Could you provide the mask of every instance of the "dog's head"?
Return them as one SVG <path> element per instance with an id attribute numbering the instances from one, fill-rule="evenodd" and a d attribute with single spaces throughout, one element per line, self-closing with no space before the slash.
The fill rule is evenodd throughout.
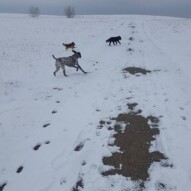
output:
<path id="1" fill-rule="evenodd" d="M 81 58 L 81 53 L 79 52 L 74 51 L 76 50 L 72 50 L 72 51 L 77 58 Z"/>
<path id="2" fill-rule="evenodd" d="M 121 36 L 118 36 L 118 39 L 121 40 Z"/>

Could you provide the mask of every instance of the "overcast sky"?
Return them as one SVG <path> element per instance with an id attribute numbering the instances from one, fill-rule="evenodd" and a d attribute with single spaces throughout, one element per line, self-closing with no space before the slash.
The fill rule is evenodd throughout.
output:
<path id="1" fill-rule="evenodd" d="M 70 6 L 74 7 L 76 14 L 85 14 L 83 15 L 90 14 L 137 14 L 156 15 L 182 17 L 191 18 L 191 0 L 0 0 L 0 13 L 28 13 L 29 6 L 37 6 L 40 10 L 41 14 L 48 14 L 63 15 L 65 6 Z"/>

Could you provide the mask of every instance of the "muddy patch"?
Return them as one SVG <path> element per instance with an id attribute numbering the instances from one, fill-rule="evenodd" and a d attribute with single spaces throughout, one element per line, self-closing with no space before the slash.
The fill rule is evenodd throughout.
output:
<path id="1" fill-rule="evenodd" d="M 141 182 L 139 187 L 144 187 L 144 182 L 149 179 L 149 175 L 148 171 L 150 166 L 155 162 L 160 162 L 167 161 L 167 157 L 163 154 L 157 151 L 149 152 L 149 148 L 151 147 L 152 141 L 155 141 L 155 136 L 159 134 L 158 123 L 159 123 L 159 119 L 153 116 L 143 117 L 145 116 L 140 115 L 140 112 L 132 111 L 129 113 L 122 113 L 117 116 L 116 121 L 114 128 L 115 133 L 114 138 L 115 138 L 114 145 L 120 148 L 120 152 L 115 153 L 110 157 L 103 157 L 103 165 L 108 165 L 114 167 L 110 170 L 103 172 L 102 171 L 102 175 L 107 176 L 112 175 L 119 174 L 126 177 L 130 177 L 132 180 Z M 133 109 L 138 105 L 135 103 L 128 105 L 129 109 Z"/>
<path id="2" fill-rule="evenodd" d="M 148 73 L 152 73 L 150 72 L 152 71 L 141 68 L 137 67 L 126 67 L 128 68 L 124 68 L 123 71 L 125 73 L 129 73 L 133 75 L 141 74 L 146 75 Z"/>

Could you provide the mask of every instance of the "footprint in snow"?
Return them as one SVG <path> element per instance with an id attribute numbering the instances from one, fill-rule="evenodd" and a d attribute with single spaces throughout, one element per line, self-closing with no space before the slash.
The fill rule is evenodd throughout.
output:
<path id="1" fill-rule="evenodd" d="M 135 51 L 131 48 L 128 48 L 127 51 L 131 52 Z"/>
<path id="2" fill-rule="evenodd" d="M 67 182 L 66 178 L 61 178 L 60 181 L 60 185 L 65 184 Z"/>
<path id="3" fill-rule="evenodd" d="M 0 191 L 3 191 L 5 186 L 8 184 L 6 182 L 2 184 L 0 184 Z"/>
<path id="4" fill-rule="evenodd" d="M 52 89 L 60 91 L 64 89 L 63 88 L 55 87 Z"/>
<path id="5" fill-rule="evenodd" d="M 34 146 L 33 150 L 37 151 L 41 146 L 41 144 L 36 144 L 38 145 Z"/>
<path id="6" fill-rule="evenodd" d="M 45 128 L 51 124 L 49 123 L 47 123 L 43 125 L 43 128 Z"/>
<path id="7" fill-rule="evenodd" d="M 46 142 L 45 140 L 45 144 L 50 144 L 50 141 L 48 139 Z"/>
<path id="8" fill-rule="evenodd" d="M 55 110 L 53 110 L 52 113 L 53 114 L 57 113 L 57 111 Z"/>
<path id="9" fill-rule="evenodd" d="M 75 148 L 74 151 L 81 151 L 84 146 L 84 142 L 79 143 Z"/>
<path id="10" fill-rule="evenodd" d="M 185 122 L 186 118 L 185 116 L 181 116 L 182 120 L 184 120 Z"/>
<path id="11" fill-rule="evenodd" d="M 84 187 L 84 183 L 82 177 L 78 177 L 78 180 L 75 185 L 72 189 L 72 191 L 79 191 L 83 189 Z"/>
<path id="12" fill-rule="evenodd" d="M 23 170 L 23 168 L 25 167 L 22 166 L 18 167 L 18 168 L 16 172 L 19 173 Z"/>
<path id="13" fill-rule="evenodd" d="M 129 40 L 132 41 L 135 39 L 133 37 L 129 37 Z"/>
<path id="14" fill-rule="evenodd" d="M 82 166 L 86 165 L 86 161 L 84 161 L 80 164 L 82 164 Z"/>
<path id="15" fill-rule="evenodd" d="M 135 28 L 135 26 L 133 25 L 129 25 L 130 28 Z"/>
<path id="16" fill-rule="evenodd" d="M 38 149 L 43 145 L 39 144 L 36 144 L 36 146 L 34 146 L 33 150 L 38 151 L 36 150 L 40 150 Z M 47 144 L 45 145 L 50 144 L 50 141 L 49 140 L 45 141 L 44 144 Z"/>

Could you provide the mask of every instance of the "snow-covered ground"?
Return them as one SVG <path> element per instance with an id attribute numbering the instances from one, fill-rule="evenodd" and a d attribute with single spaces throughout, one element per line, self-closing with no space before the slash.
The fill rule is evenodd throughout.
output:
<path id="1" fill-rule="evenodd" d="M 82 176 L 84 187 L 80 190 L 87 191 L 109 191 L 124 190 L 135 191 L 136 183 L 119 175 L 104 177 L 100 173 L 110 167 L 103 165 L 102 158 L 111 155 L 114 149 L 107 145 L 112 139 L 112 131 L 97 128 L 101 120 L 116 116 L 121 112 L 128 112 L 127 102 L 138 102 L 138 108 L 142 110 L 142 115 L 146 116 L 151 115 L 160 117 L 160 134 L 150 150 L 157 150 L 165 154 L 173 165 L 173 168 L 166 168 L 154 163 L 150 169 L 150 180 L 145 185 L 145 190 L 152 191 L 159 190 L 190 191 L 191 187 L 191 110 L 191 77 L 190 73 L 191 69 L 191 20 L 175 18 L 147 16 L 77 16 L 73 19 L 56 16 L 41 16 L 37 18 L 32 18 L 27 15 L 1 14 L 0 19 L 0 163 L 0 191 L 71 191 Z M 62 71 L 58 72 L 56 77 L 52 74 L 55 69 L 53 54 L 57 57 L 69 56 L 73 54 L 70 50 L 66 51 L 62 44 L 72 42 L 76 42 L 77 50 L 81 52 L 82 58 L 78 60 L 82 68 L 89 73 L 85 74 L 72 68 L 67 68 L 68 77 L 64 77 Z M 134 66 L 154 71 L 146 75 L 137 76 L 123 73 L 121 69 Z M 122 37 L 121 45 L 110 46 L 104 41 L 109 37 L 118 35 Z M 75 148 L 83 144 L 83 149 L 75 152 Z M 157 187 L 160 182 L 167 186 Z M 134 51 L 128 51 L 130 47 Z M 134 40 L 129 40 L 130 36 Z"/>

